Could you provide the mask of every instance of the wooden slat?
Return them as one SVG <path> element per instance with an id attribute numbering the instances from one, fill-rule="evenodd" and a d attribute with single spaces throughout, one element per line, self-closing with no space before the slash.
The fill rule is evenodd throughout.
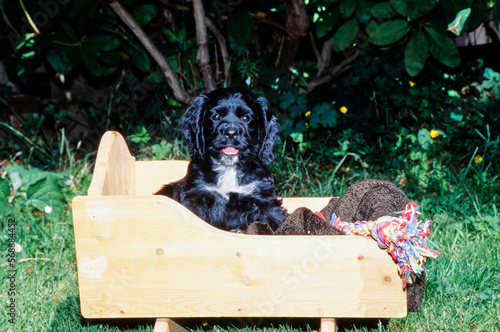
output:
<path id="1" fill-rule="evenodd" d="M 135 158 L 131 156 L 125 141 L 123 137 L 118 132 L 110 131 L 104 134 L 101 140 L 98 151 L 92 181 L 88 191 L 88 196 L 113 195 L 133 195 L 135 190 Z"/>
<path id="2" fill-rule="evenodd" d="M 176 160 L 170 160 L 166 161 L 136 161 L 136 182 L 135 186 L 136 190 L 135 195 L 150 195 L 159 190 L 165 184 L 176 181 L 184 177 L 187 171 L 188 161 Z"/>
<path id="3" fill-rule="evenodd" d="M 237 234 L 222 231 L 208 225 L 176 202 L 161 196 L 114 196 L 92 197 L 76 197 L 73 201 L 74 223 L 82 314 L 87 318 L 138 317 L 398 317 L 406 316 L 406 295 L 402 289 L 396 266 L 388 254 L 379 249 L 374 240 L 354 236 L 264 236 Z"/>

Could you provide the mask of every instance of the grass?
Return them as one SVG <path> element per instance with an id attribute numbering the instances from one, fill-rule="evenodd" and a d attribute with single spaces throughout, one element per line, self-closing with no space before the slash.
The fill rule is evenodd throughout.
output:
<path id="1" fill-rule="evenodd" d="M 408 185 L 405 189 L 412 198 L 421 204 L 424 215 L 434 220 L 432 241 L 438 244 L 441 254 L 438 259 L 429 261 L 425 297 L 421 312 L 409 313 L 406 318 L 390 320 L 386 325 L 376 323 L 370 327 L 365 325 L 366 321 L 358 321 L 347 327 L 347 331 L 495 331 L 500 330 L 500 256 L 500 217 L 497 207 L 499 202 L 498 167 L 469 164 L 465 168 L 457 172 L 445 169 L 438 177 L 448 184 L 433 191 Z M 7 331 L 153 331 L 153 320 L 105 320 L 89 321 L 82 318 L 79 312 L 78 287 L 71 211 L 68 207 L 59 217 L 52 213 L 40 212 L 36 207 L 24 204 L 30 191 L 21 186 L 15 194 L 10 196 L 12 213 L 16 219 L 15 235 L 23 250 L 17 254 L 16 273 L 16 317 L 14 325 L 9 322 L 7 249 L 1 254 L 0 285 L 0 326 Z M 311 159 L 294 152 L 290 159 L 283 151 L 272 169 L 277 176 L 277 187 L 279 192 L 285 195 L 314 196 L 334 195 L 342 193 L 350 183 L 364 176 L 364 172 L 349 172 L 350 168 L 355 169 L 357 161 L 346 162 L 343 170 L 333 166 L 319 166 Z M 64 183 L 61 189 L 69 202 L 74 195 L 84 195 L 89 184 L 91 165 L 87 160 L 69 165 L 66 174 L 72 181 Z M 276 330 L 283 331 L 318 329 L 317 322 L 289 322 L 285 320 L 272 320 L 262 331 Z M 194 321 L 194 330 L 237 331 L 236 327 L 223 322 L 209 321 L 207 326 L 203 327 L 203 321 Z M 8 239 L 7 232 L 2 232 L 0 238 L 5 249 Z M 395 179 L 389 174 L 371 174 L 372 177 Z M 0 222 L 3 230 L 7 230 L 7 215 Z M 251 323 L 244 329 L 253 332 L 255 328 Z"/>

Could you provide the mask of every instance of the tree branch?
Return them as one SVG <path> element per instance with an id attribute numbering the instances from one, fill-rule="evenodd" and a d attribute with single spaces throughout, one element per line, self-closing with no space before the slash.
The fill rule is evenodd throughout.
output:
<path id="1" fill-rule="evenodd" d="M 302 0 L 286 0 L 285 5 L 287 16 L 285 25 L 287 32 L 279 59 L 279 67 L 282 69 L 289 69 L 293 64 L 301 42 L 302 38 L 307 35 L 309 28 L 309 21 L 304 1 Z"/>
<path id="2" fill-rule="evenodd" d="M 111 8 L 130 29 L 143 45 L 148 52 L 154 59 L 160 68 L 161 71 L 166 79 L 167 83 L 172 90 L 176 99 L 180 102 L 185 103 L 189 103 L 189 97 L 187 93 L 181 85 L 179 80 L 175 72 L 165 59 L 163 55 L 153 43 L 148 36 L 123 6 L 116 0 L 108 3 Z"/>
<path id="3" fill-rule="evenodd" d="M 313 50 L 317 60 L 317 67 L 319 67 L 320 55 L 315 41 L 313 32 L 311 30 L 309 33 L 309 37 L 312 47 Z M 318 71 L 319 73 L 319 70 Z"/>
<path id="4" fill-rule="evenodd" d="M 332 44 L 333 36 L 323 43 L 322 49 L 317 60 L 318 76 L 327 71 L 328 67 L 330 66 L 332 50 Z"/>
<path id="5" fill-rule="evenodd" d="M 208 48 L 208 40 L 206 30 L 207 25 L 206 23 L 205 14 L 202 1 L 200 0 L 193 0 L 194 15 L 196 27 L 196 37 L 198 49 L 198 64 L 200 68 L 202 74 L 202 78 L 206 88 L 207 92 L 214 90 L 216 87 L 215 81 L 212 75 L 212 72 L 210 66 L 210 60 Z"/>
<path id="6" fill-rule="evenodd" d="M 321 76 L 316 76 L 313 80 L 308 83 L 306 92 L 308 93 L 310 92 L 319 86 L 328 83 L 343 73 L 350 68 L 353 61 L 359 56 L 360 50 L 356 48 L 352 50 L 354 51 L 346 57 L 343 61 L 336 65 L 327 75 Z"/>
<path id="7" fill-rule="evenodd" d="M 229 55 L 225 38 L 219 30 L 211 20 L 207 16 L 206 21 L 207 26 L 216 38 L 219 44 L 221 52 L 224 69 L 224 85 L 225 87 L 229 86 L 231 73 L 230 74 L 231 68 L 231 60 Z"/>

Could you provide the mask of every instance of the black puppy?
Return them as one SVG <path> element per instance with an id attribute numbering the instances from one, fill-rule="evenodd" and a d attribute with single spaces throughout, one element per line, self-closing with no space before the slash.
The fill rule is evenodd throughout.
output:
<path id="1" fill-rule="evenodd" d="M 263 98 L 239 89 L 230 88 L 216 90 L 197 98 L 187 110 L 178 128 L 188 142 L 191 160 L 186 176 L 179 181 L 165 185 L 157 194 L 168 196 L 178 201 L 201 218 L 216 227 L 226 230 L 244 230 L 251 223 L 257 220 L 267 223 L 274 229 L 278 228 L 287 216 L 286 212 L 281 206 L 281 201 L 276 198 L 273 178 L 265 166 L 274 159 L 273 151 L 278 138 L 278 120 L 268 112 L 267 100 Z"/>

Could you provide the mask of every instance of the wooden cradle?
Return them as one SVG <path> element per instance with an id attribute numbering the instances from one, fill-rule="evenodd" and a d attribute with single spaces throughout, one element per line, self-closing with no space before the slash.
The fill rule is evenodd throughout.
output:
<path id="1" fill-rule="evenodd" d="M 164 184 L 182 178 L 187 168 L 187 161 L 137 161 L 132 157 L 122 136 L 116 132 L 106 132 L 101 141 L 92 180 L 87 196 L 76 196 L 72 203 L 81 308 L 84 318 L 157 318 L 154 331 L 165 331 L 180 327 L 170 318 L 204 317 L 320 317 L 322 330 L 335 330 L 335 318 L 386 318 L 407 316 L 406 294 L 392 258 L 371 239 L 354 236 L 266 236 L 237 234 L 217 229 L 206 223 L 178 203 L 166 197 L 151 195 Z M 301 206 L 306 206 L 317 212 L 328 203 L 329 198 L 283 198 L 283 204 L 290 212 Z"/>

